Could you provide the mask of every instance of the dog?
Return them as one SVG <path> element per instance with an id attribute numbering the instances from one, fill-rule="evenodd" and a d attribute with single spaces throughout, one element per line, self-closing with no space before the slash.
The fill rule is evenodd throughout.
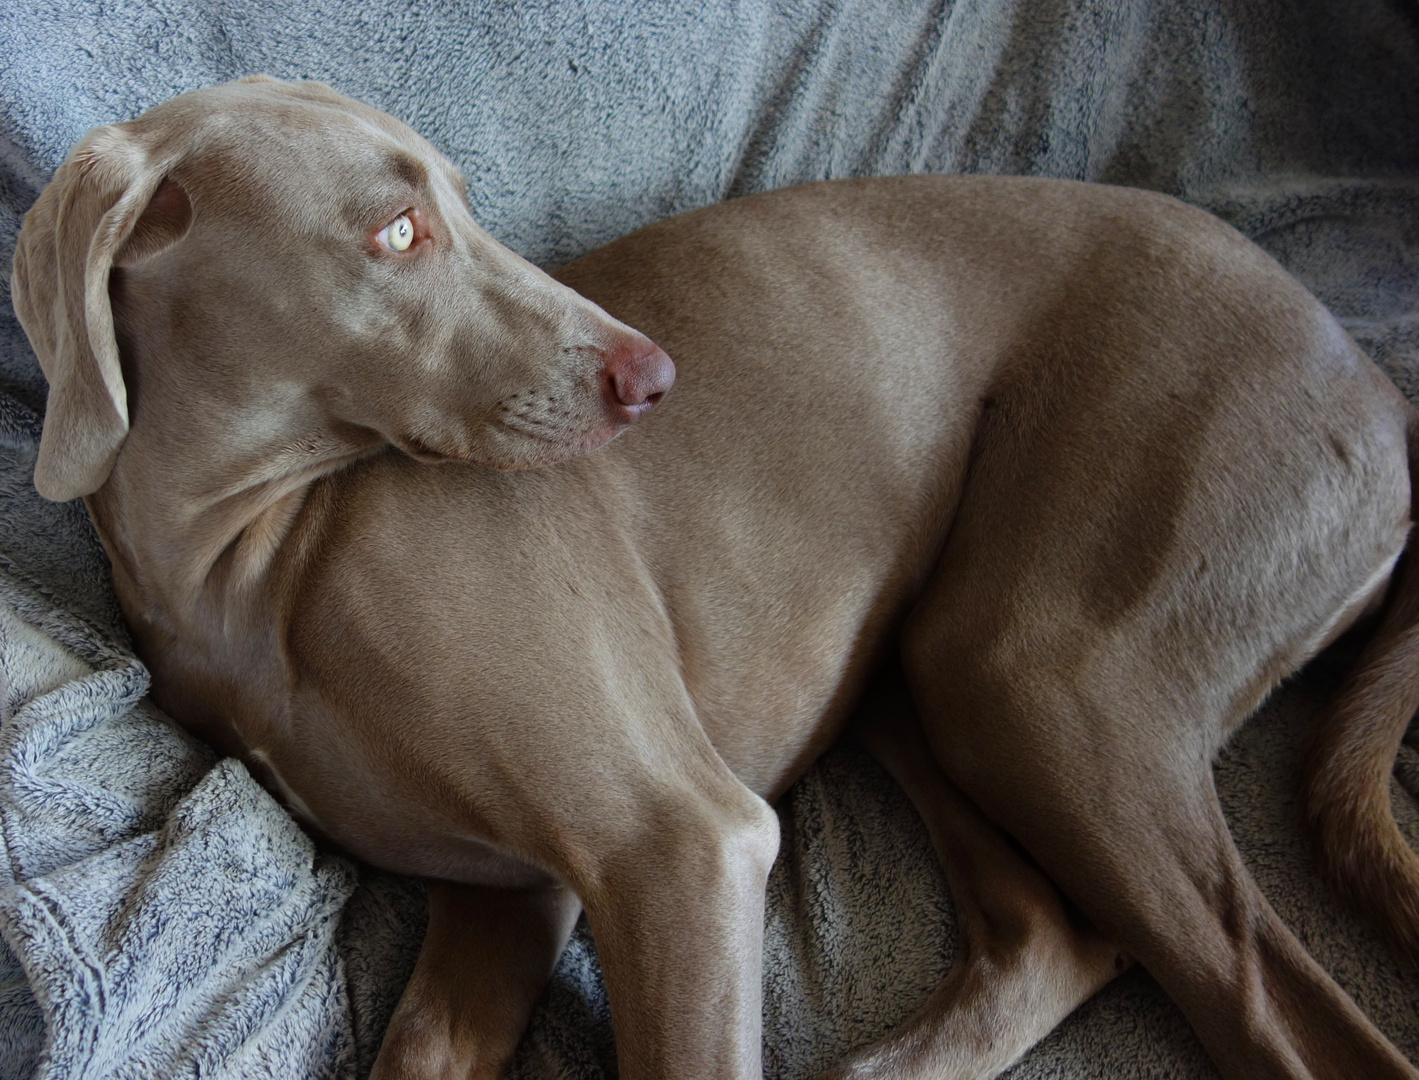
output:
<path id="1" fill-rule="evenodd" d="M 1136 959 L 1180 1006 L 1226 1077 L 1419 1077 L 1283 925 L 1242 866 L 1213 791 L 1212 755 L 1273 687 L 1352 626 L 1370 637 L 1307 750 L 1303 797 L 1326 873 L 1411 961 L 1419 956 L 1419 865 L 1389 816 L 1386 774 L 1419 696 L 1419 585 L 1403 554 L 1411 522 L 1416 413 L 1309 294 L 1257 248 L 1209 215 L 1159 194 L 1056 180 L 934 176 L 827 182 L 739 199 L 655 224 L 547 275 L 498 245 L 472 221 L 455 167 L 404 124 L 319 85 L 257 78 L 189 93 L 81 140 L 24 221 L 13 273 L 15 305 L 51 385 L 34 483 L 50 499 L 85 497 L 158 705 L 222 751 L 239 756 L 308 828 L 365 861 L 431 881 L 428 937 L 373 1070 L 378 1080 L 498 1075 L 583 907 L 605 972 L 622 1077 L 759 1077 L 763 888 L 779 842 L 772 802 L 841 732 L 868 693 L 860 733 L 923 813 L 959 910 L 963 948 L 941 987 L 901 1029 L 834 1068 L 835 1077 L 992 1077 L 1079 1004 Z"/>

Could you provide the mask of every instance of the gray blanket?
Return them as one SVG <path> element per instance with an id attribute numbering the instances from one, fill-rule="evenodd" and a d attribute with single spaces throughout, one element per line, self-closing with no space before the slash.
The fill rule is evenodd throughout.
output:
<path id="1" fill-rule="evenodd" d="M 949 0 L 624 3 L 364 0 L 221 1 L 190 8 L 174 0 L 0 4 L 0 263 L 7 268 L 21 217 L 72 144 L 92 125 L 128 118 L 177 92 L 252 72 L 319 79 L 410 121 L 466 171 L 474 214 L 515 251 L 552 266 L 655 218 L 744 193 L 817 178 L 923 171 L 1043 174 L 1159 188 L 1216 211 L 1265 246 L 1312 288 L 1411 396 L 1419 400 L 1419 8 L 1413 0 Z M 144 700 L 146 678 L 121 627 L 102 555 L 81 506 L 44 504 L 30 484 L 46 385 L 4 296 L 0 311 L 0 1078 L 355 1077 L 365 1074 L 421 938 L 422 887 L 363 867 L 312 843 L 237 764 L 188 738 Z M 781 804 L 784 846 L 770 881 L 765 974 L 766 1074 L 801 1078 L 891 1027 L 921 1002 L 952 959 L 952 914 L 921 826 L 900 794 L 860 750 L 844 744 L 808 772 Z M 1217 778 L 1238 842 L 1265 892 L 1324 965 L 1410 1057 L 1419 1060 L 1419 989 L 1320 890 L 1293 820 L 1294 745 L 1334 673 L 1322 664 L 1278 693 L 1222 757 Z M 1010 1074 L 1016 1078 L 1215 1076 L 1184 1021 L 1144 972 L 1133 972 L 1089 1002 Z M 512 1069 L 524 1079 L 615 1075 L 614 1050 L 594 947 L 582 925 L 564 957 Z M 1419 839 L 1419 753 L 1404 747 L 1393 799 L 1404 828 Z"/>

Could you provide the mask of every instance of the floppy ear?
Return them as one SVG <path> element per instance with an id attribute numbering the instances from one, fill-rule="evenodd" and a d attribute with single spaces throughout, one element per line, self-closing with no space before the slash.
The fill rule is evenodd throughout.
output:
<path id="1" fill-rule="evenodd" d="M 14 306 L 49 382 L 49 394 L 35 474 L 35 485 L 42 496 L 59 502 L 94 492 L 106 481 L 128 430 L 128 408 L 108 294 L 110 270 L 163 180 L 164 172 L 133 137 L 117 126 L 94 128 L 73 150 L 27 216 L 18 239 L 12 281 Z M 191 206 L 179 187 L 181 197 L 156 200 L 156 219 L 138 231 L 128 255 L 144 259 L 186 230 Z"/>

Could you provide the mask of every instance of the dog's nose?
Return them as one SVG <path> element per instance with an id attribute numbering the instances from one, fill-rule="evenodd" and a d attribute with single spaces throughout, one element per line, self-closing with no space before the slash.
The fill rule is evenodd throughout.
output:
<path id="1" fill-rule="evenodd" d="M 638 419 L 655 406 L 672 385 L 675 378 L 675 365 L 667 354 L 647 338 L 639 337 L 608 352 L 605 358 L 602 379 L 603 394 L 609 406 L 627 423 Z"/>

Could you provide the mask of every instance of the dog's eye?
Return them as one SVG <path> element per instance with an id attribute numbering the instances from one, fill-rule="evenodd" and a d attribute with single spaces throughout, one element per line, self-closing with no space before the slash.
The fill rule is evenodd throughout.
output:
<path id="1" fill-rule="evenodd" d="M 379 243 L 393 251 L 400 252 L 407 250 L 412 244 L 415 232 L 413 223 L 407 214 L 401 214 L 377 234 L 376 238 Z"/>

